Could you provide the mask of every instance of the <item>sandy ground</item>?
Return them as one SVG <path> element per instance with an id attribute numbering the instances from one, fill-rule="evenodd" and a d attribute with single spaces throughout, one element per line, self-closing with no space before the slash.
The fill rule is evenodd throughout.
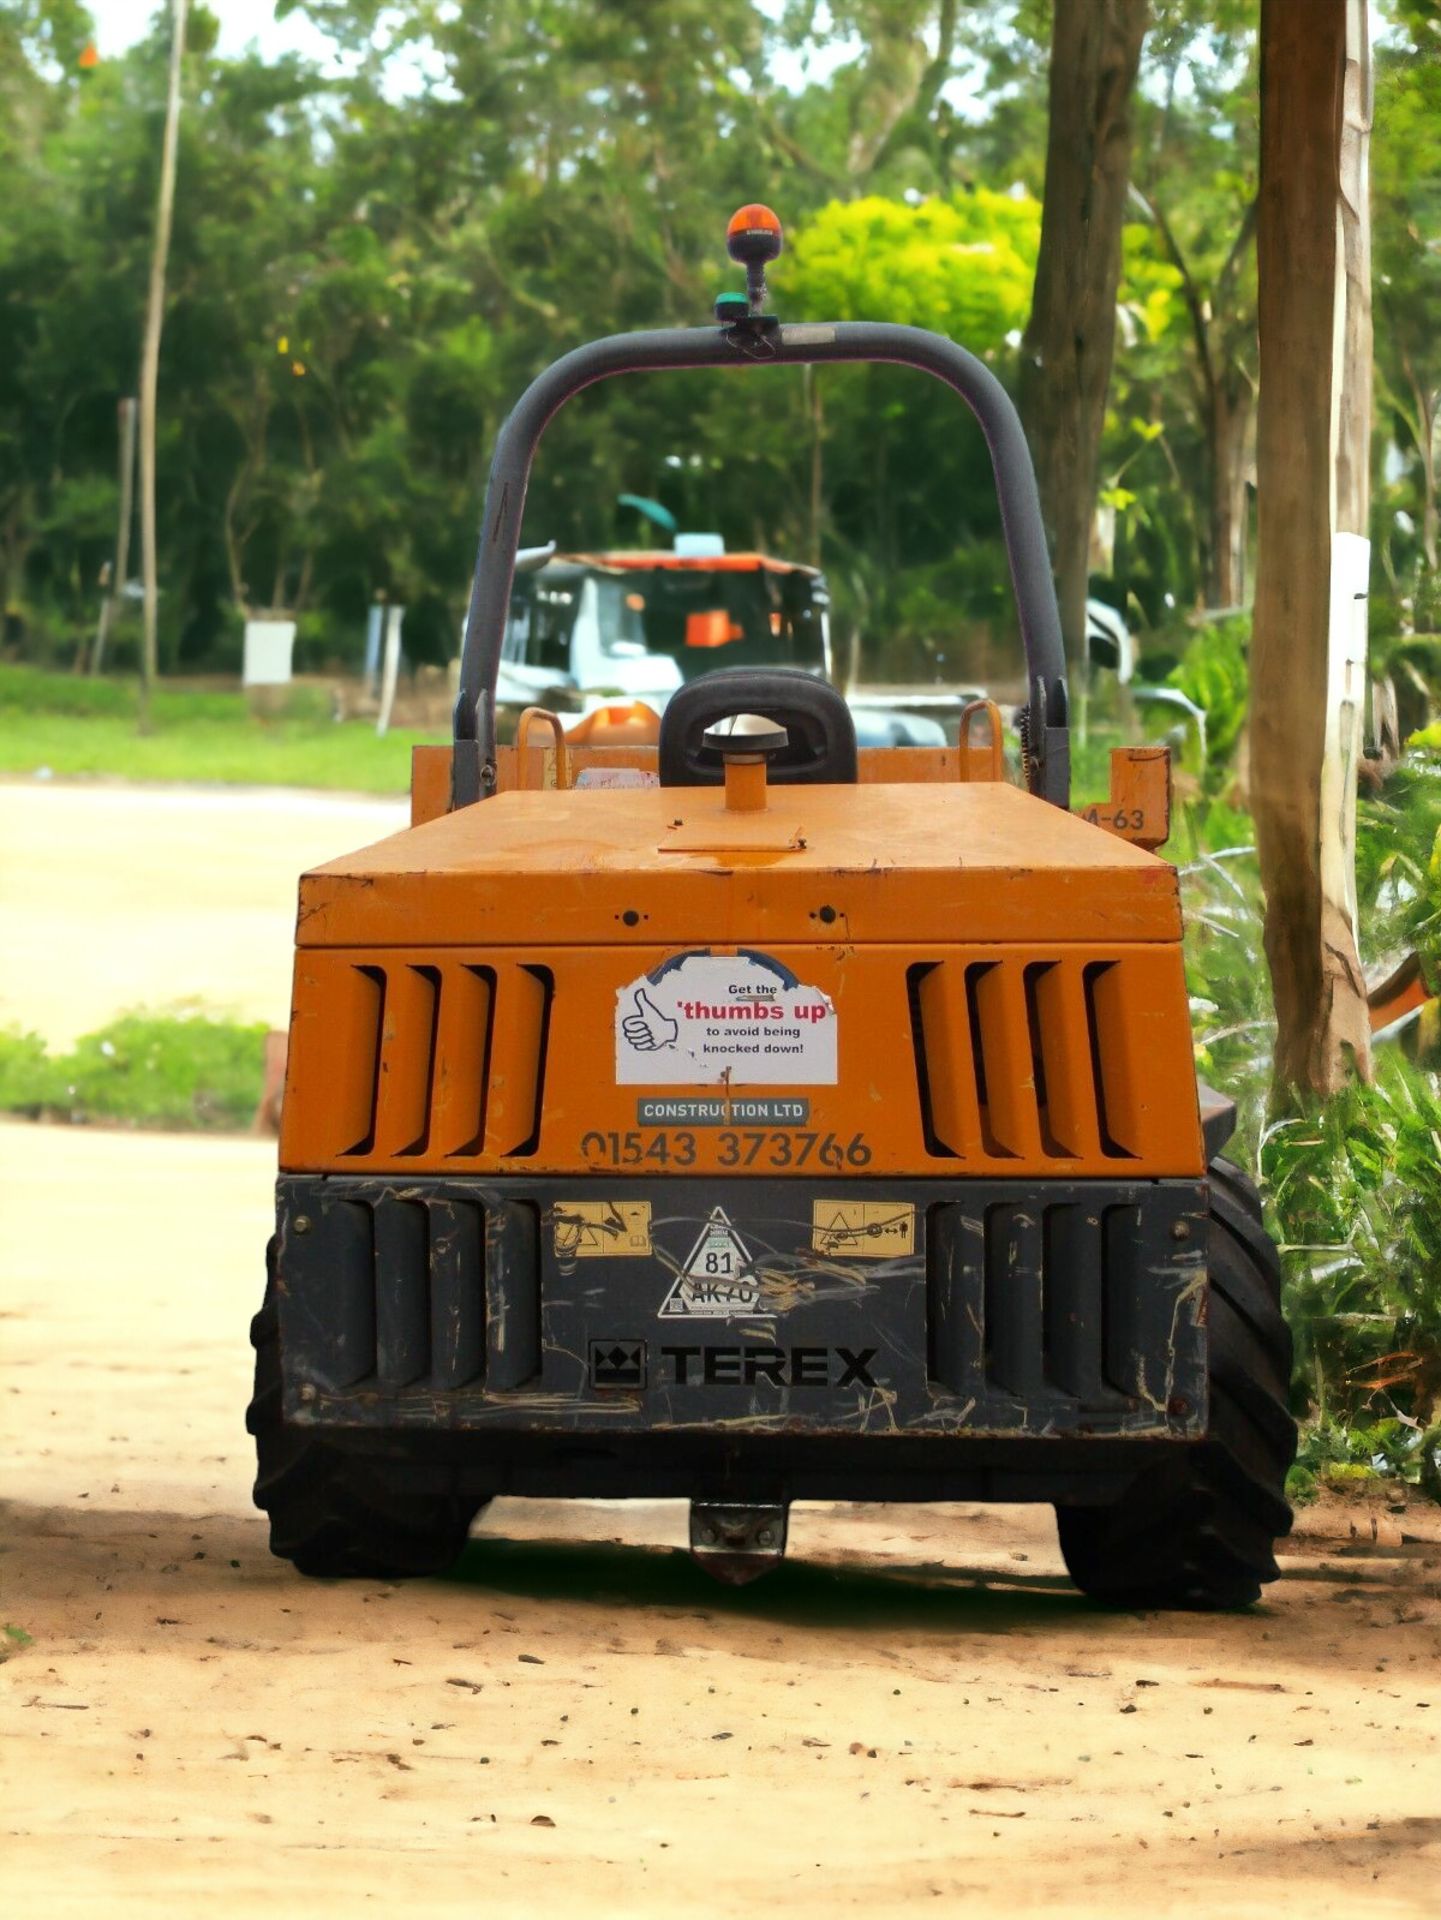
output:
<path id="1" fill-rule="evenodd" d="M 281 1027 L 287 1024 L 297 876 L 303 869 L 399 830 L 408 820 L 407 802 L 277 790 L 0 782 L 0 1028 L 17 1023 L 62 1047 L 125 1009 L 198 999 L 208 1008 Z"/>
<path id="2" fill-rule="evenodd" d="M 1436 1915 L 1441 1902 L 1441 1516 L 1430 1506 L 1312 1509 L 1267 1603 L 1248 1617 L 1107 1616 L 1068 1590 L 1046 1514 L 1008 1509 L 808 1508 L 795 1516 L 791 1563 L 739 1595 L 713 1586 L 679 1554 L 680 1508 L 495 1504 L 453 1578 L 408 1586 L 305 1584 L 269 1557 L 249 1496 L 245 1323 L 259 1292 L 273 1150 L 258 1141 L 130 1136 L 0 1126 L 4 1458 L 10 1506 L 0 1573 L 11 1656 L 4 1667 L 1 1899 L 15 1916 L 334 1913 L 676 1915 L 1042 1911 L 1070 1915 Z"/>

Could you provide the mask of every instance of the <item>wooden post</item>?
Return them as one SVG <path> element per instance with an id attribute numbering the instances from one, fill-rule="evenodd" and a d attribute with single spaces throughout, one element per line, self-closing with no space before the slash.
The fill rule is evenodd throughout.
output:
<path id="1" fill-rule="evenodd" d="M 155 480 L 156 436 L 156 391 L 165 294 L 165 282 L 173 212 L 181 91 L 181 79 L 188 0 L 172 0 L 172 30 L 165 129 L 140 378 L 140 411 L 141 531 L 144 618 L 138 722 L 141 733 L 149 732 L 151 697 L 157 670 L 157 627 L 158 605 Z"/>
<path id="2" fill-rule="evenodd" d="M 1370 81 L 1367 0 L 1263 0 L 1261 15 L 1261 172 L 1258 229 L 1260 370 L 1258 420 L 1258 566 L 1252 659 L 1250 786 L 1267 907 L 1265 937 L 1278 1021 L 1273 1094 L 1282 1105 L 1301 1091 L 1330 1096 L 1353 1074 L 1370 1077 L 1369 1019 L 1356 939 L 1355 778 L 1364 701 L 1371 334 L 1366 192 Z"/>
<path id="3" fill-rule="evenodd" d="M 401 645 L 401 625 L 405 608 L 391 603 L 385 610 L 384 648 L 377 725 L 377 735 L 383 737 L 388 731 L 397 683 Z"/>

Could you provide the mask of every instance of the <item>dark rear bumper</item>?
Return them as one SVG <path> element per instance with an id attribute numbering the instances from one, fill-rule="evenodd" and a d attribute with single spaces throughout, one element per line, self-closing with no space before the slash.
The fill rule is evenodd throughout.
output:
<path id="1" fill-rule="evenodd" d="M 774 1453 L 814 1463 L 805 1486 L 862 1493 L 854 1466 L 884 1440 L 917 1467 L 954 1459 L 958 1437 L 973 1468 L 1045 1473 L 1035 1443 L 1077 1440 L 1125 1473 L 1138 1441 L 1204 1435 L 1206 1184 L 1196 1181 L 1054 1183 L 651 1179 L 415 1180 L 285 1176 L 279 1181 L 279 1302 L 287 1419 L 371 1435 L 504 1436 L 505 1483 L 526 1491 L 524 1462 L 545 1463 L 540 1481 L 588 1492 L 631 1483 L 647 1461 L 646 1490 L 662 1491 L 672 1463 L 681 1483 L 743 1454 L 757 1472 Z"/>

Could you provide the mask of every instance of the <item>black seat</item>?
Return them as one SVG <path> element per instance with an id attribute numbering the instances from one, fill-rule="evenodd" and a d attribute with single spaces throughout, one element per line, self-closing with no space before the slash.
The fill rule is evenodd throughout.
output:
<path id="1" fill-rule="evenodd" d="M 661 786 L 721 785 L 725 775 L 721 757 L 702 743 L 706 729 L 731 714 L 756 713 L 785 727 L 789 744 L 769 762 L 769 780 L 785 784 L 854 784 L 859 776 L 854 721 L 843 697 L 830 684 L 799 668 L 733 668 L 710 672 L 684 686 L 673 695 L 662 714 L 658 752 Z"/>

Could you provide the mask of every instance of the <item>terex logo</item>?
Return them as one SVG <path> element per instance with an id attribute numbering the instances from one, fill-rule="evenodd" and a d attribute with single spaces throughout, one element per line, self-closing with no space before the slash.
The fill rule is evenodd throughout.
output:
<path id="1" fill-rule="evenodd" d="M 869 1347 L 856 1353 L 845 1347 L 793 1347 L 788 1350 L 762 1347 L 666 1345 L 659 1349 L 663 1361 L 662 1383 L 677 1385 L 754 1385 L 763 1380 L 777 1386 L 844 1387 L 853 1385 L 873 1388 L 878 1384 L 869 1370 L 878 1350 Z"/>

